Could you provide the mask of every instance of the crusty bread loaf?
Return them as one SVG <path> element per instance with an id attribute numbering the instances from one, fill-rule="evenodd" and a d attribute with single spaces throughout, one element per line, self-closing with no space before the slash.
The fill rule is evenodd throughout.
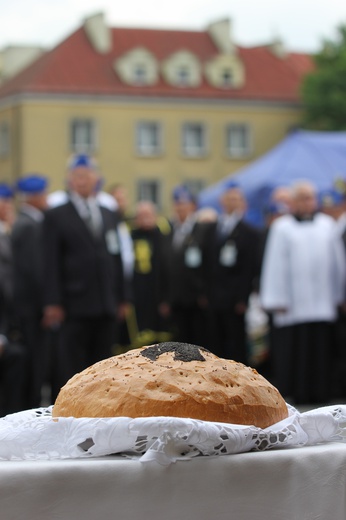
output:
<path id="1" fill-rule="evenodd" d="M 124 354 L 106 359 L 75 375 L 60 391 L 53 409 L 53 416 L 94 417 L 116 417 L 121 416 L 132 417 L 171 416 L 248 425 L 253 425 L 264 428 L 286 418 L 288 413 L 286 404 L 276 388 L 253 369 L 233 361 L 219 358 L 207 350 L 193 345 L 177 343 L 163 343 L 130 351 Z"/>

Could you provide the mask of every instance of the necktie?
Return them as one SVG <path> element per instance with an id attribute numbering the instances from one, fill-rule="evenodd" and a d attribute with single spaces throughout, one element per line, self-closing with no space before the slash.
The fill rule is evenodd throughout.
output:
<path id="1" fill-rule="evenodd" d="M 96 203 L 90 202 L 92 201 L 85 200 L 85 217 L 84 219 L 88 227 L 92 234 L 95 238 L 99 237 L 101 232 L 101 227 L 102 225 L 100 211 Z"/>
<path id="2" fill-rule="evenodd" d="M 192 219 L 188 219 L 176 227 L 174 231 L 173 238 L 173 244 L 176 249 L 180 248 L 188 235 L 191 233 L 194 225 L 194 221 Z"/>

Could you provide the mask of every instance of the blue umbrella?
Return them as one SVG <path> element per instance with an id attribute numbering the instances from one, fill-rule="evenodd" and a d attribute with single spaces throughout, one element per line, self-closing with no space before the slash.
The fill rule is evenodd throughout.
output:
<path id="1" fill-rule="evenodd" d="M 318 192 L 333 188 L 338 179 L 346 179 L 346 132 L 323 132 L 298 130 L 291 133 L 284 140 L 271 150 L 255 161 L 234 174 L 229 175 L 216 184 L 209 187 L 202 191 L 199 196 L 199 207 L 211 206 L 220 211 L 219 201 L 220 195 L 235 182 L 243 192 L 248 202 L 249 210 L 246 219 L 256 225 L 263 225 L 263 210 L 268 204 L 272 190 L 280 186 L 289 186 L 300 180 L 310 180 L 316 187 Z"/>

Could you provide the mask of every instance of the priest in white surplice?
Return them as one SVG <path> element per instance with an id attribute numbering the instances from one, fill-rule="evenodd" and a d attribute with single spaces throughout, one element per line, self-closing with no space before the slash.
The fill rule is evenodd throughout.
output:
<path id="1" fill-rule="evenodd" d="M 271 226 L 265 251 L 260 286 L 260 294 L 263 307 L 273 314 L 275 330 L 273 350 L 273 361 L 275 382 L 284 397 L 292 397 L 295 403 L 324 403 L 329 399 L 330 359 L 332 344 L 332 324 L 336 321 L 338 307 L 345 299 L 345 255 L 340 238 L 336 232 L 335 222 L 332 218 L 317 211 L 317 199 L 314 186 L 307 182 L 299 182 L 293 188 L 293 205 L 292 214 L 281 217 Z"/>

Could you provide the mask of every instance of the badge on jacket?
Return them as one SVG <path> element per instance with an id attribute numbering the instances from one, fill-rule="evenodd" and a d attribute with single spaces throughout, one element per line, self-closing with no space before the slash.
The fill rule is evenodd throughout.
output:
<path id="1" fill-rule="evenodd" d="M 200 266 L 202 262 L 202 256 L 200 248 L 196 246 L 190 246 L 186 249 L 185 254 L 185 265 L 190 268 L 196 268 Z"/>
<path id="2" fill-rule="evenodd" d="M 237 258 L 238 251 L 234 243 L 232 242 L 228 242 L 221 248 L 220 252 L 219 259 L 220 264 L 225 267 L 231 267 L 235 265 Z"/>
<path id="3" fill-rule="evenodd" d="M 117 232 L 115 230 L 111 229 L 112 230 L 108 230 L 105 234 L 105 237 L 107 249 L 110 254 L 115 255 L 120 253 L 120 248 L 118 236 Z"/>

